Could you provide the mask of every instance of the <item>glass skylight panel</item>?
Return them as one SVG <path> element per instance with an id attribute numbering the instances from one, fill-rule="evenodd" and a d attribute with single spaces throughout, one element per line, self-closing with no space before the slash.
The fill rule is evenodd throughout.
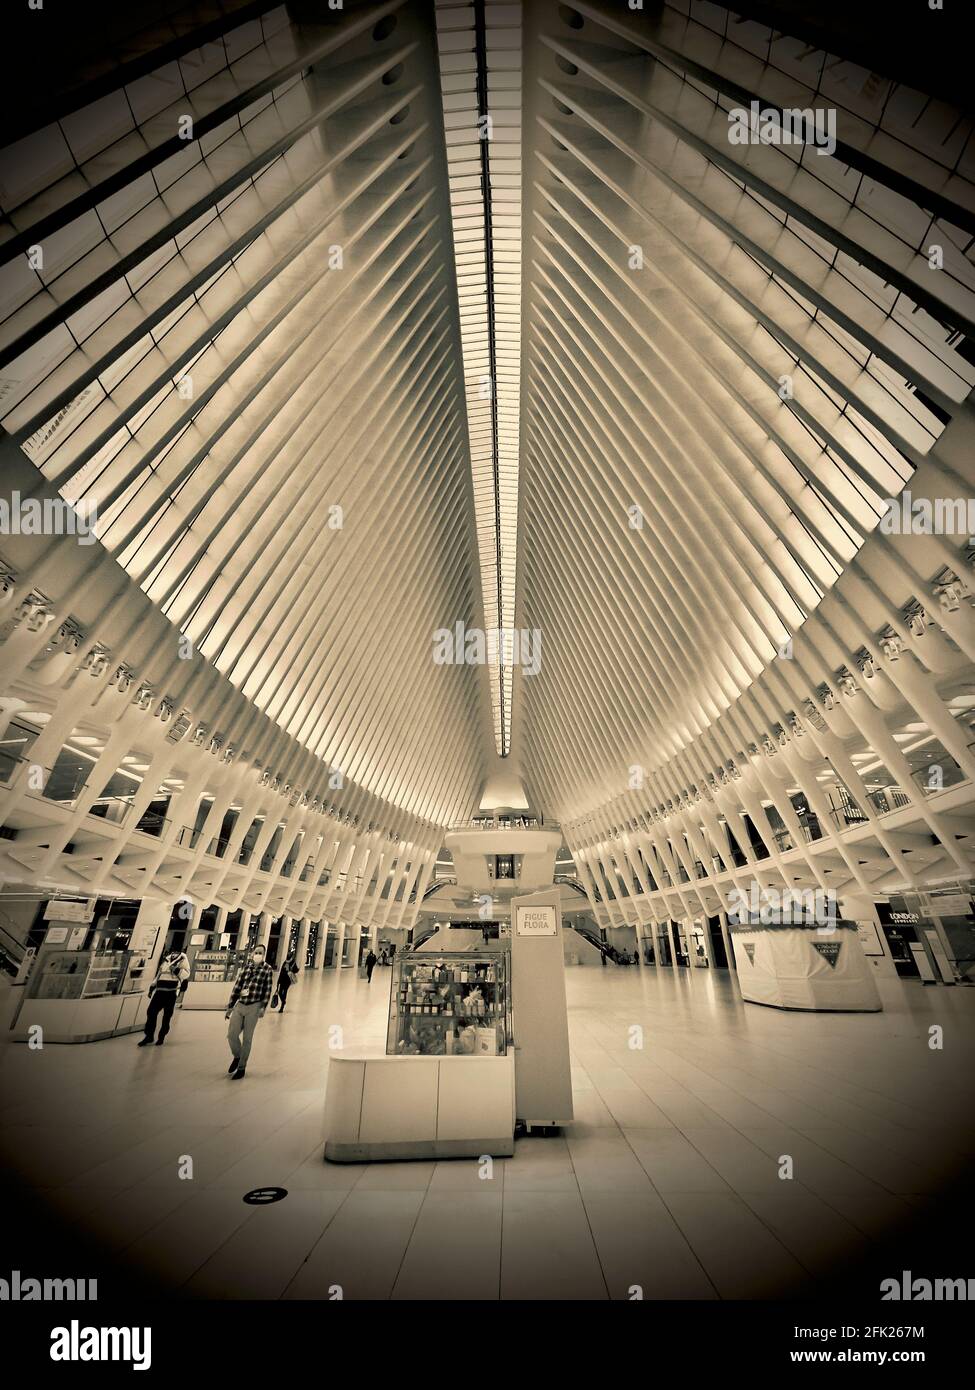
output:
<path id="1" fill-rule="evenodd" d="M 517 554 L 517 519 L 520 395 L 520 146 L 521 34 L 519 6 L 483 5 L 484 55 L 478 54 L 476 6 L 439 3 L 436 10 L 468 423 L 485 627 L 505 633 L 513 629 Z M 511 642 L 502 640 L 490 649 L 490 687 L 497 750 L 503 757 L 510 749 L 512 679 Z M 478 108 L 479 75 L 488 97 L 485 113 Z M 487 187 L 482 187 L 483 138 L 487 137 Z M 479 114 L 490 118 L 488 132 L 479 130 Z M 490 208 L 490 265 L 486 233 L 488 204 Z M 482 60 L 487 71 L 477 72 Z"/>

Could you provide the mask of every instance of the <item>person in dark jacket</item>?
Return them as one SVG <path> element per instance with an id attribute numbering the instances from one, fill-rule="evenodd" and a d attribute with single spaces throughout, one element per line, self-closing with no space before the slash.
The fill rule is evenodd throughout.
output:
<path id="1" fill-rule="evenodd" d="M 147 1046 L 153 1042 L 157 1019 L 162 1018 L 156 1045 L 162 1045 L 166 1039 L 179 995 L 190 974 L 188 959 L 184 952 L 173 950 L 161 962 L 155 978 L 149 990 L 149 998 L 143 1038 L 138 1045 Z"/>
<path id="2" fill-rule="evenodd" d="M 288 993 L 292 985 L 297 982 L 298 968 L 294 955 L 285 961 L 280 971 L 276 988 L 279 1001 L 279 1012 L 284 1013 Z"/>
<path id="3" fill-rule="evenodd" d="M 365 963 L 367 976 L 367 982 L 371 983 L 373 972 L 377 961 L 377 957 L 371 947 L 365 959 Z"/>

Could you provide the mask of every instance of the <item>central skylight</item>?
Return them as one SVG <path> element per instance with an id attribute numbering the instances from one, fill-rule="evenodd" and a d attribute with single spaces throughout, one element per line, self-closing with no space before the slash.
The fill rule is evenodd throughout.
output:
<path id="1" fill-rule="evenodd" d="M 469 435 L 485 625 L 500 632 L 499 640 L 489 645 L 490 688 L 497 752 L 504 757 L 510 750 L 519 462 L 521 314 L 521 6 L 438 1 L 436 12 Z"/>

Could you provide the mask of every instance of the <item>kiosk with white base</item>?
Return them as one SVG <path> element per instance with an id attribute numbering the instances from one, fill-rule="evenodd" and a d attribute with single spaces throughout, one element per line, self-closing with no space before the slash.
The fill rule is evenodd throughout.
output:
<path id="1" fill-rule="evenodd" d="M 391 985 L 387 1053 L 332 1054 L 329 1062 L 325 1115 L 325 1158 L 338 1163 L 406 1159 L 510 1156 L 514 1151 L 515 1071 L 510 1029 L 507 951 L 412 954 L 396 957 Z"/>
<path id="2" fill-rule="evenodd" d="M 349 1057 L 335 1056 L 329 1062 L 325 1115 L 325 1158 L 337 1163 L 407 1159 L 509 1156 L 514 1152 L 514 1061 L 510 1053 L 499 1057 L 358 1055 Z"/>
<path id="3" fill-rule="evenodd" d="M 739 986 L 744 1000 L 786 1009 L 863 1012 L 881 1011 L 882 1005 L 873 974 L 865 957 L 854 922 L 838 920 L 827 930 L 813 925 L 749 925 L 731 926 Z"/>
<path id="4" fill-rule="evenodd" d="M 24 987 L 16 990 L 19 1006 L 11 1015 L 9 1040 L 25 1042 L 37 1036 L 47 1043 L 79 1043 L 99 1040 L 135 1030 L 144 1024 L 147 1001 L 145 991 L 131 981 L 132 952 L 126 951 L 69 950 L 43 946 Z"/>

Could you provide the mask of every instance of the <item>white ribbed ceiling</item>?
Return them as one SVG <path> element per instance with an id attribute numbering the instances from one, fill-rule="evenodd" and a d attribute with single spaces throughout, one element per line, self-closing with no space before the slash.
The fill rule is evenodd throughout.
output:
<path id="1" fill-rule="evenodd" d="M 27 133 L 0 158 L 0 405 L 3 427 L 70 501 L 98 505 L 100 541 L 196 650 L 294 739 L 375 798 L 442 825 L 469 815 L 497 755 L 510 755 L 537 807 L 570 822 L 596 810 L 635 814 L 631 768 L 655 778 L 660 802 L 781 725 L 818 690 L 818 666 L 792 667 L 773 691 L 780 654 L 850 571 L 890 497 L 933 457 L 947 423 L 969 416 L 975 313 L 971 121 L 949 105 L 715 4 L 505 3 L 400 3 L 278 6 L 238 22 L 228 7 L 205 43 L 158 67 L 98 76 L 98 96 Z M 727 111 L 757 95 L 770 104 L 825 105 L 837 113 L 840 147 L 829 157 L 791 146 L 731 144 Z M 900 611 L 958 555 L 943 542 L 914 569 L 892 542 L 869 581 L 872 632 L 906 632 Z M 433 662 L 432 634 L 456 626 L 541 631 L 542 669 L 525 676 L 504 643 L 487 667 Z M 822 639 L 823 669 L 851 667 L 874 639 L 851 624 Z"/>

